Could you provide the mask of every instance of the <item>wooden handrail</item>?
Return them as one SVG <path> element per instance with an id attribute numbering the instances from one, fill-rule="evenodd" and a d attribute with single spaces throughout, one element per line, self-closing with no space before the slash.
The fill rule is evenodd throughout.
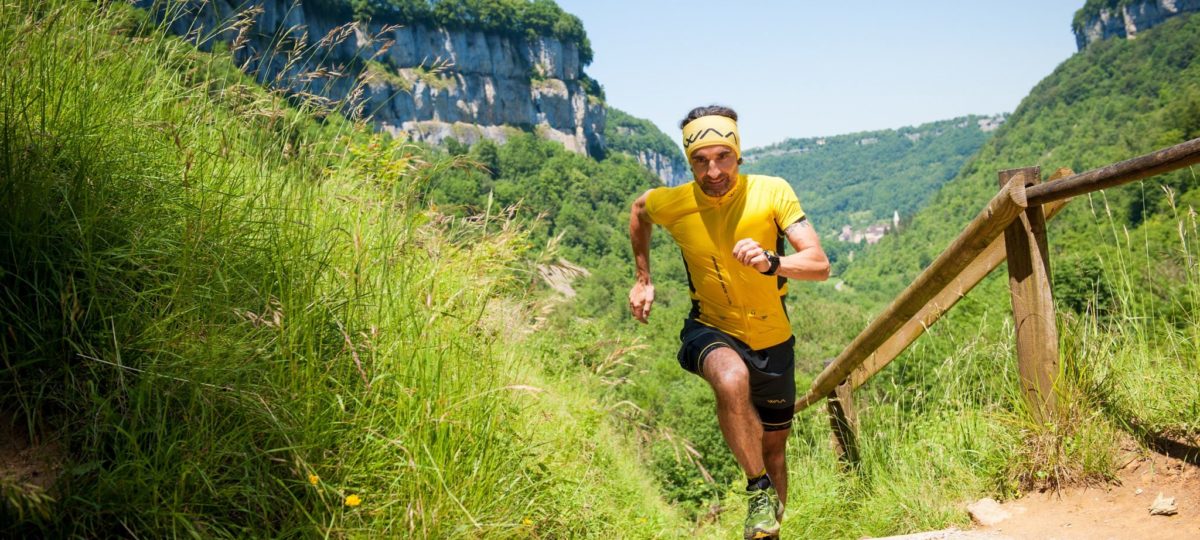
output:
<path id="1" fill-rule="evenodd" d="M 961 274 L 951 281 L 927 304 L 876 350 L 869 354 L 866 360 L 852 372 L 849 378 L 852 388 L 857 388 L 885 367 L 936 322 L 980 282 L 1006 259 L 1006 251 L 1004 237 L 998 237 L 963 270 Z M 1045 218 L 1049 220 L 1065 207 L 1069 200 L 1059 200 L 1044 206 Z"/>
<path id="2" fill-rule="evenodd" d="M 1123 184 L 1200 163 L 1200 137 L 1155 152 L 1103 167 L 1091 170 L 1057 181 L 1030 187 L 1025 191 L 1029 206 L 1039 205 Z"/>
<path id="3" fill-rule="evenodd" d="M 821 399 L 828 398 L 835 449 L 843 449 L 838 456 L 856 465 L 857 434 L 854 427 L 852 391 L 890 363 L 1004 260 L 1009 260 L 1009 285 L 1016 331 L 1017 353 L 1022 390 L 1028 404 L 1036 408 L 1035 420 L 1053 423 L 1061 420 L 1056 394 L 1059 352 L 1049 268 L 1045 223 L 1074 196 L 1119 185 L 1200 163 L 1200 137 L 1156 152 L 1064 178 L 1071 171 L 1060 168 L 1048 183 L 1040 184 L 1040 168 L 1030 167 L 1000 171 L 1001 190 L 956 238 L 925 270 L 816 377 L 807 393 L 797 401 L 793 410 L 797 413 Z"/>
<path id="4" fill-rule="evenodd" d="M 878 317 L 828 366 L 817 376 L 807 394 L 797 401 L 795 411 L 800 411 L 826 396 L 848 377 L 852 388 L 859 386 L 889 363 L 1005 258 L 1003 239 L 998 237 L 1026 206 L 1047 205 L 1048 217 L 1059 210 L 1063 204 L 1048 204 L 1078 195 L 1112 187 L 1200 163 L 1200 137 L 1148 154 L 1043 184 L 1026 186 L 1025 180 L 1018 189 L 1010 181 L 944 252 Z"/>
<path id="5" fill-rule="evenodd" d="M 829 394 L 856 368 L 927 304 L 994 240 L 1002 234 L 1005 229 L 1027 206 L 1025 185 L 1026 179 L 1018 176 L 1013 178 L 970 223 L 949 247 L 904 290 L 828 367 L 817 376 L 807 394 L 796 402 L 795 411 L 799 411 Z"/>

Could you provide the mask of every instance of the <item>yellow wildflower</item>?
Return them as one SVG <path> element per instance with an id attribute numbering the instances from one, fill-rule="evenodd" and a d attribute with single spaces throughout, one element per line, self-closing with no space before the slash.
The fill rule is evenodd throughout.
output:
<path id="1" fill-rule="evenodd" d="M 522 523 L 522 525 L 527 527 L 533 525 L 533 521 L 529 518 L 525 517 L 527 518 L 523 518 Z"/>
<path id="2" fill-rule="evenodd" d="M 308 480 L 310 484 L 315 486 L 317 485 L 319 481 L 319 477 L 315 474 L 311 474 L 308 476 Z"/>
<path id="3" fill-rule="evenodd" d="M 355 507 L 361 505 L 361 498 L 355 494 L 351 494 L 345 498 L 345 506 Z"/>

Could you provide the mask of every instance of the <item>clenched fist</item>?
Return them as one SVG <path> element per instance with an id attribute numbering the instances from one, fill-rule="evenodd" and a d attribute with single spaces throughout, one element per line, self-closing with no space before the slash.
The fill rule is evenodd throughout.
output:
<path id="1" fill-rule="evenodd" d="M 638 281 L 632 288 L 629 295 L 629 307 L 634 318 L 643 323 L 647 323 L 648 319 L 654 299 L 654 285 Z"/>
<path id="2" fill-rule="evenodd" d="M 736 259 L 743 264 L 751 267 L 760 272 L 766 272 L 770 267 L 770 262 L 767 257 L 763 248 L 754 240 L 750 238 L 745 238 L 736 243 L 733 250 L 733 254 Z"/>

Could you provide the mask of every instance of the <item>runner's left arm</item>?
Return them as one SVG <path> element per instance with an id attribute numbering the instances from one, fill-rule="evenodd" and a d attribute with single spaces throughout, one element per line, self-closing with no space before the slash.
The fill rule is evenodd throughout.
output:
<path id="1" fill-rule="evenodd" d="M 819 237 L 809 221 L 805 216 L 783 230 L 785 235 L 796 253 L 781 257 L 777 275 L 787 278 L 811 281 L 823 281 L 829 278 L 830 270 L 830 263 L 820 244 Z"/>
<path id="2" fill-rule="evenodd" d="M 780 264 L 775 274 L 786 278 L 810 281 L 824 281 L 829 277 L 830 265 L 827 257 L 820 245 L 819 237 L 805 216 L 784 229 L 784 234 L 796 252 L 789 255 L 780 257 Z M 747 238 L 738 241 L 734 248 L 734 256 L 741 262 L 761 272 L 768 270 L 770 265 L 763 247 L 754 240 Z"/>

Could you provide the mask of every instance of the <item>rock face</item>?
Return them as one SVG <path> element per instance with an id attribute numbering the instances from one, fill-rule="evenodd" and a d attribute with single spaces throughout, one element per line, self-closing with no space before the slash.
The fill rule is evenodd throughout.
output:
<path id="1" fill-rule="evenodd" d="M 1200 0 L 1138 0 L 1127 5 L 1112 9 L 1100 8 L 1099 15 L 1083 22 L 1081 27 L 1076 27 L 1074 31 L 1079 51 L 1085 48 L 1091 43 L 1112 37 L 1135 38 L 1137 33 L 1157 25 L 1172 17 L 1191 12 L 1200 11 Z"/>
<path id="2" fill-rule="evenodd" d="M 686 163 L 676 156 L 667 156 L 651 150 L 640 150 L 631 155 L 642 165 L 654 173 L 668 186 L 673 186 L 688 182 L 692 179 L 687 169 Z"/>
<path id="3" fill-rule="evenodd" d="M 503 142 L 514 129 L 529 129 L 576 152 L 596 156 L 604 153 L 605 108 L 601 100 L 587 94 L 582 77 L 582 67 L 578 47 L 547 37 L 526 40 L 474 31 L 348 22 L 345 18 L 289 0 L 195 0 L 184 3 L 184 12 L 169 19 L 169 29 L 207 50 L 219 41 L 229 44 L 237 64 L 265 84 L 313 99 L 352 103 L 350 114 L 368 115 L 379 129 L 415 140 L 436 143 L 451 137 L 469 145 L 484 137 Z M 141 7 L 152 7 L 154 0 L 135 0 Z"/>
<path id="4" fill-rule="evenodd" d="M 665 185 L 672 186 L 691 181 L 690 170 L 677 143 L 651 122 L 631 115 L 610 106 L 607 111 L 605 138 L 609 150 L 629 155 L 655 174 Z"/>

